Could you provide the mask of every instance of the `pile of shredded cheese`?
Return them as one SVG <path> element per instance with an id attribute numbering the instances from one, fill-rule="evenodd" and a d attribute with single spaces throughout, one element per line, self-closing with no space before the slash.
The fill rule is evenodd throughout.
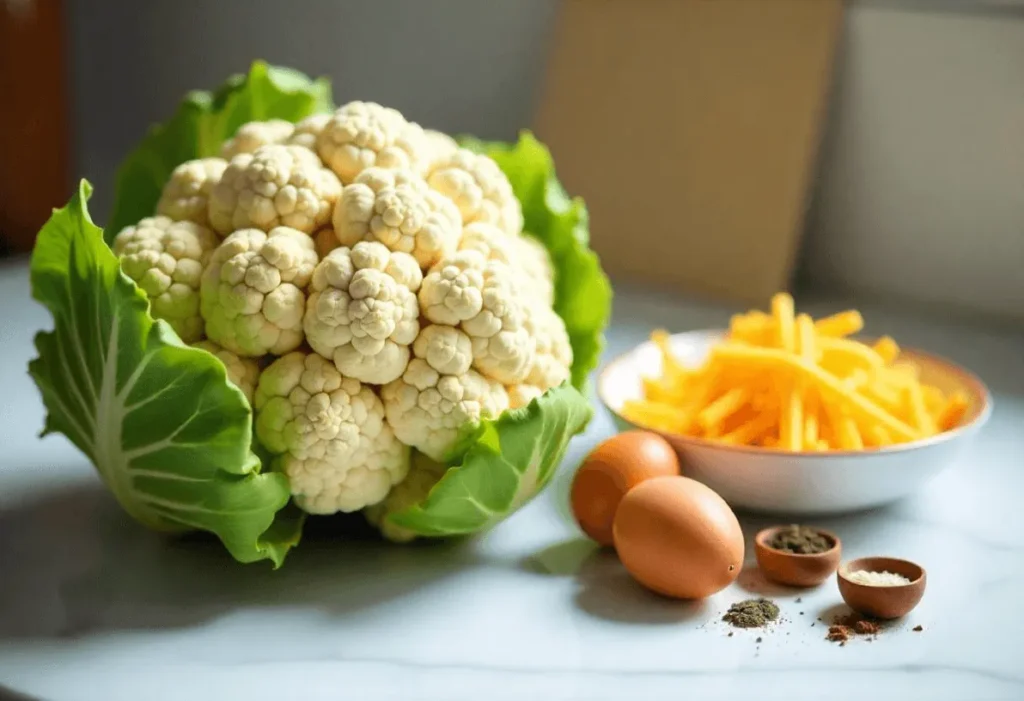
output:
<path id="1" fill-rule="evenodd" d="M 858 570 L 847 574 L 846 578 L 855 583 L 863 585 L 884 587 L 889 586 L 897 586 L 909 584 L 911 580 L 898 574 L 885 571 L 880 572 L 876 571 Z"/>
<path id="2" fill-rule="evenodd" d="M 892 338 L 884 337 L 870 345 L 850 338 L 864 327 L 859 311 L 847 311 L 816 320 L 805 314 L 796 315 L 792 296 L 782 293 L 773 296 L 771 314 L 755 311 L 733 316 L 727 338 L 714 346 L 705 362 L 698 368 L 687 368 L 671 353 L 669 333 L 660 330 L 651 334 L 662 355 L 662 375 L 643 380 L 644 399 L 625 403 L 621 414 L 629 421 L 648 428 L 712 440 L 726 444 L 775 448 L 791 451 L 860 450 L 919 440 L 959 426 L 969 407 L 968 397 L 960 391 L 947 395 L 938 388 L 920 381 L 916 365 L 898 360 L 900 348 Z"/>

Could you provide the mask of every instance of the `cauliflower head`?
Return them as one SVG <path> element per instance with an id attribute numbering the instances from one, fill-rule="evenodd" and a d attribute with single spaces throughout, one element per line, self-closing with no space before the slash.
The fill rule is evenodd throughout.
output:
<path id="1" fill-rule="evenodd" d="M 267 121 L 254 121 L 243 124 L 237 131 L 234 137 L 225 141 L 221 148 L 221 157 L 229 161 L 239 154 L 252 153 L 264 146 L 281 144 L 286 142 L 292 135 L 296 126 L 286 120 L 272 119 Z"/>
<path id="2" fill-rule="evenodd" d="M 255 394 L 256 436 L 265 448 L 276 455 L 275 466 L 287 475 L 297 506 L 310 513 L 321 514 L 355 511 L 383 500 L 393 486 L 405 478 L 409 467 L 410 450 L 398 441 L 384 417 L 384 409 L 380 399 L 371 389 L 353 378 L 345 377 L 327 360 L 316 354 L 293 352 L 278 359 L 262 372 Z"/>
<path id="3" fill-rule="evenodd" d="M 379 241 L 391 250 L 412 255 L 422 268 L 428 268 L 456 249 L 461 235 L 461 223 L 458 211 L 450 200 L 429 188 L 423 178 L 408 170 L 390 170 L 374 166 L 362 172 L 353 183 L 345 186 L 333 214 L 333 225 L 340 243 L 350 246 L 361 240 Z"/>
<path id="4" fill-rule="evenodd" d="M 209 229 L 191 221 L 175 222 L 164 215 L 142 219 L 137 225 L 127 227 L 117 234 L 113 243 L 114 253 L 119 257 L 122 269 L 146 294 L 150 301 L 153 317 L 167 321 L 186 344 L 202 338 L 203 320 L 200 311 L 200 288 L 203 271 L 217 245 L 218 239 Z"/>
<path id="5" fill-rule="evenodd" d="M 317 114 L 306 118 L 295 124 L 293 133 L 284 141 L 285 144 L 301 146 L 310 150 L 315 153 L 317 149 L 316 145 L 320 134 L 332 116 L 329 114 Z"/>
<path id="6" fill-rule="evenodd" d="M 256 228 L 268 231 L 277 226 L 287 226 L 310 234 L 327 223 L 341 192 L 341 186 L 334 174 L 322 166 L 315 154 L 309 150 L 298 146 L 271 145 L 258 148 L 255 152 L 239 154 L 230 161 L 220 180 L 210 191 L 208 213 L 211 226 L 222 235 L 241 228 Z"/>
<path id="7" fill-rule="evenodd" d="M 414 357 L 400 378 L 384 386 L 381 391 L 386 417 L 400 441 L 421 451 L 432 459 L 443 460 L 455 444 L 464 425 L 486 418 L 495 418 L 508 408 L 508 396 L 503 385 L 468 368 L 471 358 L 471 342 L 465 333 L 453 327 L 428 326 L 421 333 L 414 347 Z"/>
<path id="8" fill-rule="evenodd" d="M 367 383 L 384 384 L 400 377 L 409 362 L 411 345 L 419 333 L 419 308 L 416 295 L 422 280 L 422 274 L 416 261 L 406 253 L 392 252 L 381 243 L 362 241 L 350 248 L 342 247 L 331 251 L 315 268 L 305 314 L 304 329 L 308 342 L 317 353 L 332 359 L 338 370 L 345 375 Z"/>
<path id="9" fill-rule="evenodd" d="M 193 347 L 202 349 L 216 356 L 225 366 L 228 380 L 241 390 L 251 405 L 253 401 L 255 388 L 260 374 L 259 363 L 254 359 L 241 357 L 209 340 L 193 343 Z"/>
<path id="10" fill-rule="evenodd" d="M 465 149 L 457 149 L 445 158 L 435 163 L 427 176 L 428 185 L 454 202 L 459 209 L 464 225 L 479 221 L 493 224 L 506 234 L 512 236 L 517 235 L 522 231 L 523 221 L 521 206 L 513 191 L 508 179 L 492 158 L 482 154 L 477 154 Z"/>
<path id="11" fill-rule="evenodd" d="M 410 170 L 419 174 L 424 174 L 431 158 L 431 147 L 421 127 L 406 120 L 398 111 L 375 103 L 355 101 L 339 107 L 323 127 L 317 139 L 317 151 L 325 164 L 346 184 L 351 183 L 365 169 L 373 166 Z"/>
<path id="12" fill-rule="evenodd" d="M 166 216 L 177 221 L 191 221 L 204 226 L 209 227 L 208 208 L 209 196 L 215 184 L 220 180 L 228 162 L 220 158 L 204 158 L 184 162 L 173 170 L 170 178 L 163 188 L 156 210 L 158 215 Z"/>
<path id="13" fill-rule="evenodd" d="M 228 350 L 243 356 L 256 357 L 269 353 L 279 355 L 297 348 L 303 341 L 303 316 L 305 309 L 305 288 L 308 284 L 318 260 L 311 237 L 299 231 L 285 227 L 276 227 L 267 234 L 257 229 L 241 229 L 226 237 L 214 252 L 202 277 L 201 292 L 201 311 L 208 337 Z"/>
<path id="14" fill-rule="evenodd" d="M 474 222 L 464 227 L 458 250 L 473 250 L 479 252 L 487 260 L 505 264 L 519 271 L 524 276 L 523 291 L 549 306 L 554 302 L 554 276 L 553 267 L 545 246 L 531 236 L 507 236 L 494 225 L 483 222 Z"/>
<path id="15" fill-rule="evenodd" d="M 425 276 L 419 295 L 420 306 L 423 316 L 437 324 L 457 325 L 471 338 L 474 368 L 488 377 L 505 384 L 516 384 L 526 379 L 535 351 L 535 343 L 526 326 L 526 306 L 528 298 L 517 281 L 516 269 L 501 263 L 487 260 L 477 251 L 461 251 L 443 260 Z"/>
<path id="16" fill-rule="evenodd" d="M 386 521 L 387 516 L 415 506 L 423 501 L 437 482 L 442 478 L 447 470 L 446 466 L 429 458 L 418 451 L 413 453 L 411 464 L 407 477 L 401 482 L 395 485 L 383 501 L 366 509 L 364 515 L 370 523 L 378 528 L 385 539 L 398 543 L 410 542 L 416 538 L 416 533 Z"/>

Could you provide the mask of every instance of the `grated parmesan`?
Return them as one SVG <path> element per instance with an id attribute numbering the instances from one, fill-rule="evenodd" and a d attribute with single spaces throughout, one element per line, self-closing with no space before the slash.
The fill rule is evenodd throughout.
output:
<path id="1" fill-rule="evenodd" d="M 900 575 L 886 571 L 879 572 L 875 571 L 860 570 L 851 572 L 845 576 L 851 581 L 860 584 L 870 586 L 896 586 L 909 584 L 910 580 Z"/>

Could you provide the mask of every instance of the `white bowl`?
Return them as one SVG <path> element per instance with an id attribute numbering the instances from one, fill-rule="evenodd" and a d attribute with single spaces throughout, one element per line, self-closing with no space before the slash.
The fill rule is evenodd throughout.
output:
<path id="1" fill-rule="evenodd" d="M 946 360 L 916 350 L 902 349 L 900 360 L 917 364 L 922 380 L 949 392 L 960 389 L 971 399 L 961 427 L 924 440 L 879 449 L 801 453 L 754 447 L 726 446 L 698 438 L 660 432 L 674 445 L 682 460 L 684 474 L 705 483 L 736 508 L 766 512 L 805 515 L 835 514 L 875 507 L 897 500 L 921 488 L 926 482 L 957 461 L 991 414 L 991 398 L 984 384 L 970 372 Z M 598 379 L 598 394 L 623 429 L 638 428 L 619 413 L 626 400 L 642 398 L 642 377 L 659 375 L 662 361 L 658 349 L 648 341 L 610 362 Z M 671 336 L 672 351 L 687 365 L 698 365 L 725 332 L 716 330 L 682 333 Z"/>

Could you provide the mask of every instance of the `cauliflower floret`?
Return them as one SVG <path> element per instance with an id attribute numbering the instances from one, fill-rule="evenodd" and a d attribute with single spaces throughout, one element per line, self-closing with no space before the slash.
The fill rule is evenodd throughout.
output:
<path id="1" fill-rule="evenodd" d="M 521 207 L 506 176 L 490 157 L 463 149 L 458 149 L 433 166 L 427 177 L 428 186 L 444 195 L 456 204 L 462 216 L 463 225 L 479 221 L 493 224 L 506 234 L 512 236 L 517 235 L 522 231 L 523 223 Z"/>
<path id="2" fill-rule="evenodd" d="M 485 259 L 505 264 L 519 270 L 526 280 L 522 287 L 524 292 L 551 307 L 554 297 L 553 270 L 546 248 L 537 240 L 528 236 L 506 236 L 494 225 L 482 222 L 475 222 L 464 227 L 459 247 L 460 251 L 473 250 L 482 254 Z"/>
<path id="3" fill-rule="evenodd" d="M 368 508 L 363 512 L 368 521 L 379 529 L 384 538 L 393 542 L 400 543 L 410 542 L 416 538 L 415 533 L 389 522 L 386 517 L 415 506 L 425 500 L 431 490 L 444 475 L 447 470 L 446 466 L 431 459 L 419 452 L 414 452 L 407 477 L 393 488 L 382 502 Z"/>
<path id="4" fill-rule="evenodd" d="M 529 281 L 528 285 L 535 298 L 549 307 L 554 303 L 554 268 L 548 251 L 544 244 L 535 238 L 525 234 L 511 239 L 516 255 L 518 265 Z"/>
<path id="5" fill-rule="evenodd" d="M 388 422 L 401 442 L 416 448 L 435 460 L 443 460 L 455 444 L 464 425 L 486 418 L 495 418 L 508 408 L 508 396 L 504 387 L 471 369 L 463 369 L 468 365 L 470 342 L 464 333 L 452 327 L 430 333 L 436 337 L 425 342 L 426 348 L 414 344 L 414 356 L 401 378 L 383 386 L 381 393 Z M 444 359 L 439 364 L 447 369 L 457 369 L 462 371 L 450 375 L 431 365 L 440 358 Z M 441 327 L 427 327 L 421 335 L 428 333 L 428 329 Z M 429 357 L 419 357 L 420 352 Z"/>
<path id="6" fill-rule="evenodd" d="M 542 389 L 533 385 L 522 384 L 510 386 L 506 389 L 509 397 L 510 409 L 518 409 L 528 405 L 532 400 L 541 396 L 544 392 Z"/>
<path id="7" fill-rule="evenodd" d="M 375 103 L 354 101 L 338 108 L 324 126 L 317 139 L 317 150 L 324 163 L 346 184 L 351 183 L 365 169 L 372 166 L 410 170 L 422 175 L 430 162 L 431 147 L 421 127 L 406 120 L 398 111 Z"/>
<path id="8" fill-rule="evenodd" d="M 190 221 L 209 227 L 208 202 L 210 193 L 215 184 L 220 180 L 228 162 L 220 158 L 204 158 L 184 162 L 173 170 L 170 178 L 164 187 L 156 208 L 157 213 L 177 221 Z"/>
<path id="9" fill-rule="evenodd" d="M 570 378 L 573 359 L 573 352 L 564 322 L 560 316 L 549 307 L 535 303 L 528 305 L 525 325 L 528 332 L 536 341 L 536 350 L 525 382 L 538 387 L 545 391 L 561 384 Z"/>
<path id="10" fill-rule="evenodd" d="M 459 245 L 459 251 L 476 251 L 489 261 L 494 261 L 508 265 L 513 266 L 518 262 L 518 252 L 514 242 L 518 237 L 506 236 L 496 225 L 484 222 L 474 222 L 464 226 L 462 238 Z"/>
<path id="11" fill-rule="evenodd" d="M 431 367 L 441 373 L 449 375 L 460 375 L 469 371 L 472 364 L 472 342 L 465 333 L 452 326 L 433 324 L 425 326 L 414 341 L 413 350 L 416 357 L 424 359 Z"/>
<path id="12" fill-rule="evenodd" d="M 430 164 L 428 170 L 449 158 L 459 147 L 456 141 L 450 136 L 442 132 L 425 128 L 424 132 L 430 151 Z"/>
<path id="13" fill-rule="evenodd" d="M 333 214 L 333 223 L 339 242 L 350 246 L 361 240 L 379 241 L 391 250 L 411 254 L 422 268 L 427 268 L 456 249 L 461 235 L 461 223 L 457 209 L 451 201 L 429 188 L 421 177 L 408 170 L 391 170 L 374 167 L 363 171 L 353 183 L 345 186 Z"/>
<path id="14" fill-rule="evenodd" d="M 316 145 L 320 134 L 332 116 L 329 114 L 317 114 L 306 118 L 295 124 L 294 131 L 285 141 L 285 144 L 301 146 L 316 152 Z"/>
<path id="15" fill-rule="evenodd" d="M 252 153 L 264 146 L 281 144 L 285 142 L 292 136 L 295 126 L 290 122 L 278 119 L 273 119 L 266 121 L 255 121 L 246 123 L 239 127 L 234 137 L 225 141 L 221 148 L 221 156 L 229 161 L 239 154 Z"/>
<path id="16" fill-rule="evenodd" d="M 316 251 L 319 259 L 323 259 L 332 251 L 341 245 L 333 229 L 328 227 L 320 230 L 314 234 L 314 242 Z"/>
<path id="17" fill-rule="evenodd" d="M 535 351 L 535 342 L 525 326 L 526 305 L 529 298 L 516 282 L 516 270 L 500 262 L 486 261 L 478 251 L 462 251 L 442 261 L 425 277 L 419 294 L 420 307 L 424 316 L 434 323 L 457 325 L 468 334 L 472 340 L 473 367 L 483 374 L 504 384 L 516 384 L 526 379 Z"/>
<path id="18" fill-rule="evenodd" d="M 200 301 L 199 292 L 203 270 L 217 245 L 218 239 L 209 229 L 190 221 L 175 222 L 164 215 L 142 219 L 138 224 L 124 228 L 114 239 L 113 252 L 119 257 L 122 270 L 137 283 L 150 300 L 152 316 L 168 322 L 186 344 L 202 338 L 203 320 L 200 314 Z"/>
<path id="19" fill-rule="evenodd" d="M 242 391 L 248 401 L 252 404 L 256 385 L 260 374 L 259 362 L 254 359 L 241 357 L 209 340 L 193 343 L 193 347 L 204 350 L 216 356 L 225 366 L 228 380 Z"/>
<path id="20" fill-rule="evenodd" d="M 223 235 L 237 229 L 253 227 L 267 231 L 282 224 L 309 234 L 328 223 L 334 206 L 341 193 L 341 186 L 334 174 L 322 166 L 314 153 L 299 146 L 270 145 L 261 147 L 253 153 L 243 153 L 233 158 L 210 194 L 208 213 L 212 227 Z"/>
<path id="21" fill-rule="evenodd" d="M 522 383 L 507 388 L 512 409 L 524 406 L 547 390 L 562 384 L 570 378 L 573 354 L 566 328 L 562 319 L 550 308 L 536 301 L 527 306 L 525 326 L 530 336 L 535 339 L 536 349 L 527 374 Z"/>
<path id="22" fill-rule="evenodd" d="M 295 352 L 279 358 L 262 373 L 255 395 L 256 435 L 263 446 L 276 455 L 275 466 L 287 475 L 292 493 L 298 506 L 309 513 L 320 514 L 355 511 L 383 500 L 391 488 L 407 475 L 409 464 L 409 449 L 400 443 L 384 418 L 384 407 L 376 394 L 357 380 L 343 376 L 330 362 L 318 355 Z"/>
<path id="23" fill-rule="evenodd" d="M 302 232 L 286 227 L 276 227 L 268 234 L 256 229 L 243 229 L 230 234 L 214 252 L 202 279 L 201 294 L 201 310 L 208 337 L 234 353 L 245 356 L 256 357 L 269 353 L 279 355 L 295 349 L 303 342 L 302 320 L 305 309 L 305 288 L 318 261 L 312 238 Z"/>
<path id="24" fill-rule="evenodd" d="M 472 319 L 482 311 L 483 271 L 487 261 L 479 251 L 461 251 L 444 259 L 425 276 L 419 295 L 420 306 L 424 316 L 431 321 L 440 324 L 456 325 L 465 320 Z"/>
<path id="25" fill-rule="evenodd" d="M 315 268 L 304 320 L 304 328 L 308 342 L 316 352 L 332 360 L 343 374 L 367 383 L 383 384 L 398 378 L 406 368 L 410 354 L 410 347 L 419 332 L 419 310 L 416 294 L 422 281 L 422 274 L 415 260 L 407 254 L 392 252 L 381 243 L 363 241 L 350 248 L 340 247 L 328 254 Z"/>

